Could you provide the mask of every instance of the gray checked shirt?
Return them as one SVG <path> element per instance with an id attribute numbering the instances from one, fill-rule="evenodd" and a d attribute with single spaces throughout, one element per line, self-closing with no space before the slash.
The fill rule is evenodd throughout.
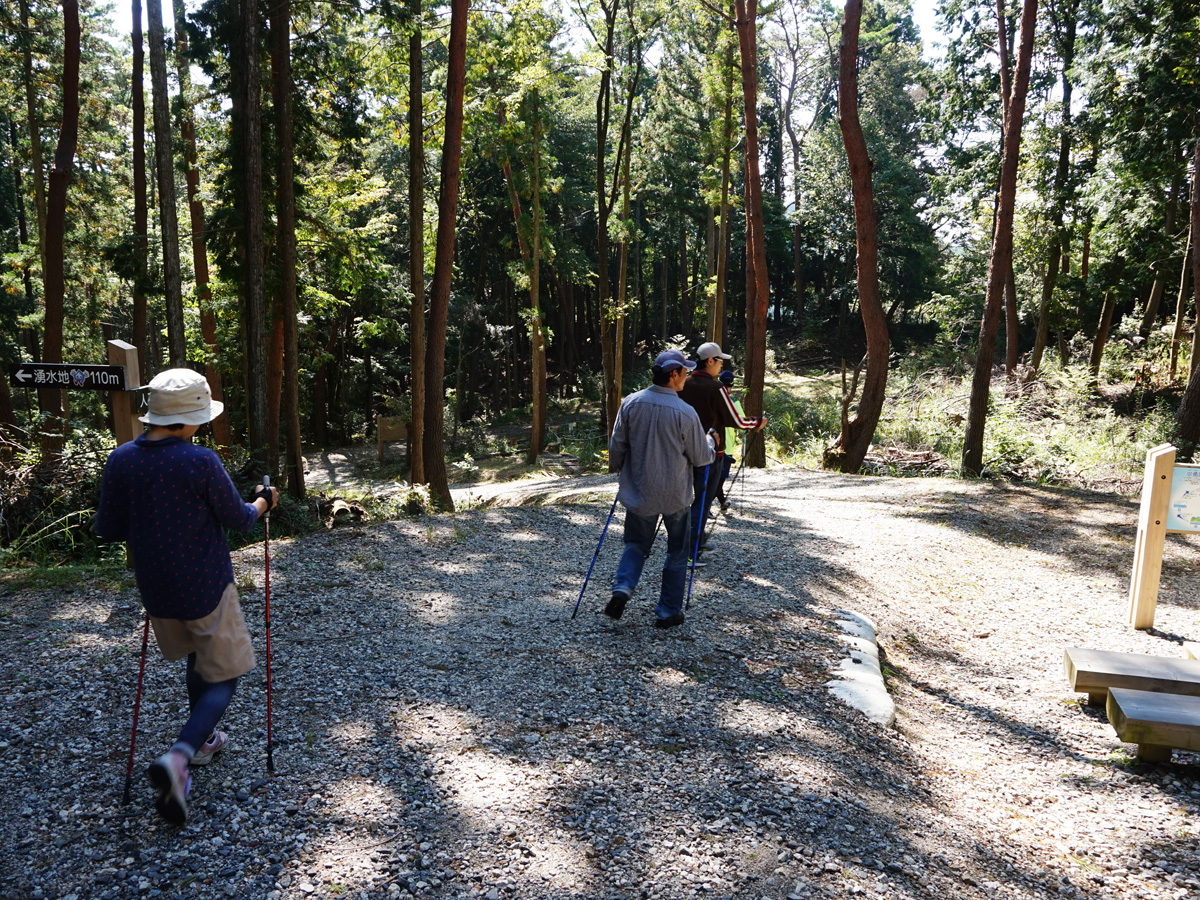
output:
<path id="1" fill-rule="evenodd" d="M 609 445 L 609 469 L 620 473 L 618 499 L 628 509 L 640 515 L 657 515 L 674 513 L 690 505 L 693 499 L 693 467 L 709 465 L 716 457 L 709 440 L 704 434 L 697 413 L 669 387 L 653 385 L 626 398 L 620 406 Z"/>

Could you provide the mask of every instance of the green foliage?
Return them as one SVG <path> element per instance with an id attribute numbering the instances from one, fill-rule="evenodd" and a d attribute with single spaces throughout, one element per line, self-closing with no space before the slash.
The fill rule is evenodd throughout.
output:
<path id="1" fill-rule="evenodd" d="M 101 559 L 101 546 L 89 528 L 99 499 L 99 486 L 105 460 L 112 447 L 112 437 L 105 433 L 78 426 L 65 446 L 62 458 L 50 474 L 38 469 L 40 455 L 35 446 L 14 444 L 11 459 L 0 458 L 0 565 L 9 566 L 23 563 L 50 566 L 74 562 L 93 563 Z"/>

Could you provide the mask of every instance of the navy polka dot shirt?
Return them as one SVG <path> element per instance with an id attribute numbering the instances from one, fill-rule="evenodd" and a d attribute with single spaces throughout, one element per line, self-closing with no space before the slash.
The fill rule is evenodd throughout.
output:
<path id="1" fill-rule="evenodd" d="M 95 530 L 103 540 L 126 541 L 132 554 L 136 578 L 144 606 L 152 616 L 188 620 L 202 618 L 215 610 L 226 587 L 235 580 L 224 530 L 250 531 L 258 518 L 257 507 L 242 500 L 216 453 L 175 436 L 151 442 L 144 435 L 113 450 L 106 464 Z"/>

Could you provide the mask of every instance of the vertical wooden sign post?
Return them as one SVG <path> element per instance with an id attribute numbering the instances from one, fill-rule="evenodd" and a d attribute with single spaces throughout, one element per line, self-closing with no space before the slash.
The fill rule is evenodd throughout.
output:
<path id="1" fill-rule="evenodd" d="M 125 390 L 111 392 L 115 438 L 119 445 L 134 440 L 143 430 L 141 423 L 137 419 L 138 405 L 135 390 L 140 387 L 140 373 L 137 347 L 123 340 L 109 340 L 107 344 L 107 358 L 110 365 L 125 366 Z"/>
<path id="2" fill-rule="evenodd" d="M 1147 629 L 1153 627 L 1164 551 L 1173 470 L 1175 465 L 1176 448 L 1168 443 L 1149 450 L 1147 454 L 1136 540 L 1133 570 L 1129 592 L 1130 606 L 1129 621 L 1134 629 Z"/>

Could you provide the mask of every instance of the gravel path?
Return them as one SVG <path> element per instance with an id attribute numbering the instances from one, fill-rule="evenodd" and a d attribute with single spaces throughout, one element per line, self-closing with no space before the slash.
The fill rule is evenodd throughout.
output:
<path id="1" fill-rule="evenodd" d="M 492 507 L 434 519 L 389 522 L 272 544 L 272 627 L 276 775 L 265 773 L 263 668 L 245 679 L 225 722 L 234 746 L 194 779 L 191 822 L 178 830 L 157 821 L 141 770 L 169 741 L 180 714 L 183 672 L 150 651 L 133 804 L 120 806 L 142 617 L 129 581 L 15 593 L 0 598 L 0 678 L 7 701 L 0 717 L 0 897 L 7 898 L 556 898 L 1124 898 L 1200 896 L 1200 772 L 1195 755 L 1176 754 L 1174 766 L 1136 765 L 1103 718 L 1070 695 L 1060 666 L 1064 646 L 1080 645 L 1180 655 L 1179 641 L 1197 637 L 1200 546 L 1171 539 L 1156 631 L 1136 634 L 1124 626 L 1136 506 L 1123 498 L 976 482 L 856 478 L 776 468 L 748 474 L 741 513 L 716 525 L 711 566 L 699 571 L 687 625 L 665 633 L 650 627 L 661 547 L 648 565 L 641 592 L 619 624 L 599 615 L 617 558 L 620 529 L 611 531 L 577 620 L 568 619 L 613 495 L 602 483 L 588 505 Z M 830 697 L 822 686 L 844 652 L 830 621 L 835 608 L 855 609 L 876 620 L 898 726 L 882 731 Z M 262 545 L 237 553 L 245 606 L 262 658 Z"/>

